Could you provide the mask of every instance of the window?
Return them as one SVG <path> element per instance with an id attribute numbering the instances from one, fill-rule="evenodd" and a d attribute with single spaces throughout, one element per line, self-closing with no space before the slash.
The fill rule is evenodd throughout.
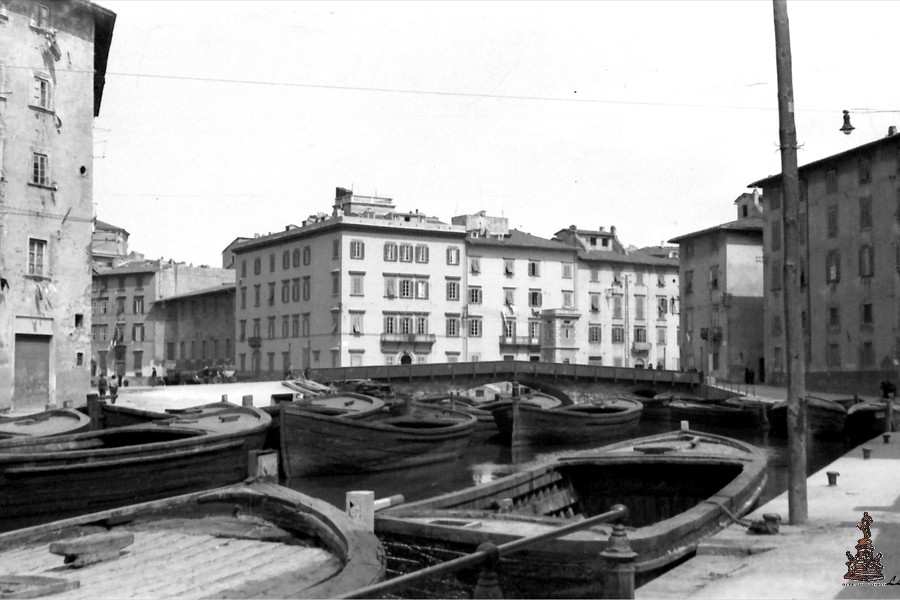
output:
<path id="1" fill-rule="evenodd" d="M 302 278 L 302 284 L 303 300 L 306 301 L 310 300 L 311 294 L 311 287 L 310 276 L 306 276 Z"/>
<path id="2" fill-rule="evenodd" d="M 826 281 L 830 283 L 837 282 L 840 280 L 840 255 L 839 250 L 835 249 L 828 252 L 826 256 Z"/>
<path id="3" fill-rule="evenodd" d="M 399 247 L 399 260 L 402 262 L 412 262 L 413 258 L 413 246 L 409 244 L 401 244 Z"/>
<path id="4" fill-rule="evenodd" d="M 684 243 L 684 253 L 686 258 L 692 258 L 694 253 L 693 242 L 689 241 Z"/>
<path id="5" fill-rule="evenodd" d="M 840 330 L 840 308 L 837 306 L 832 306 L 828 308 L 828 328 L 831 330 Z"/>
<path id="6" fill-rule="evenodd" d="M 365 255 L 365 245 L 363 241 L 357 240 L 352 240 L 350 243 L 350 259 L 364 259 Z"/>
<path id="7" fill-rule="evenodd" d="M 144 342 L 144 325 L 140 323 L 136 323 L 132 325 L 132 341 L 139 342 Z"/>
<path id="8" fill-rule="evenodd" d="M 542 290 L 529 290 L 529 307 L 542 307 Z"/>
<path id="9" fill-rule="evenodd" d="M 336 296 L 340 295 L 340 282 L 341 284 L 340 276 L 340 272 L 336 273 L 331 273 L 332 279 L 332 296 Z"/>
<path id="10" fill-rule="evenodd" d="M 404 335 L 408 335 L 413 332 L 412 325 L 412 318 L 409 316 L 399 316 L 399 333 Z"/>
<path id="11" fill-rule="evenodd" d="M 42 29 L 50 29 L 50 11 L 48 6 L 43 4 L 35 4 L 33 8 L 32 19 L 32 25 L 37 28 Z"/>
<path id="12" fill-rule="evenodd" d="M 384 261 L 389 261 L 394 262 L 398 260 L 398 247 L 396 243 L 392 242 L 385 242 L 383 250 L 383 255 Z"/>
<path id="13" fill-rule="evenodd" d="M 623 315 L 624 297 L 620 294 L 614 294 L 613 297 L 613 319 L 622 319 Z"/>
<path id="14" fill-rule="evenodd" d="M 828 193 L 832 193 L 837 191 L 837 169 L 828 169 L 825 174 L 826 192 Z"/>
<path id="15" fill-rule="evenodd" d="M 710 288 L 715 290 L 719 288 L 718 281 L 719 269 L 718 265 L 714 265 L 709 268 L 709 276 Z"/>
<path id="16" fill-rule="evenodd" d="M 364 296 L 364 274 L 351 274 L 350 277 L 351 288 L 350 293 L 351 296 Z"/>
<path id="17" fill-rule="evenodd" d="M 429 263 L 429 249 L 427 245 L 415 245 L 415 262 L 420 263 Z"/>
<path id="18" fill-rule="evenodd" d="M 428 322 L 427 317 L 421 316 L 415 318 L 416 327 L 415 332 L 419 335 L 424 335 L 428 334 Z"/>
<path id="19" fill-rule="evenodd" d="M 860 358 L 861 366 L 866 367 L 873 367 L 875 364 L 875 356 L 873 344 L 871 341 L 866 341 L 862 343 L 860 350 Z"/>
<path id="20" fill-rule="evenodd" d="M 562 304 L 564 308 L 573 308 L 573 291 L 562 291 Z"/>
<path id="21" fill-rule="evenodd" d="M 529 337 L 536 339 L 540 339 L 540 321 L 533 320 L 535 321 L 529 321 Z"/>
<path id="22" fill-rule="evenodd" d="M 658 346 L 666 346 L 667 342 L 667 328 L 663 327 L 657 327 L 657 342 L 656 342 Z"/>
<path id="23" fill-rule="evenodd" d="M 459 337 L 459 317 L 447 317 L 446 320 L 446 337 Z"/>
<path id="24" fill-rule="evenodd" d="M 684 295 L 692 294 L 693 288 L 693 270 L 686 270 L 684 276 Z"/>
<path id="25" fill-rule="evenodd" d="M 390 298 L 396 297 L 397 279 L 396 277 L 385 277 L 384 281 L 385 287 L 385 297 Z"/>
<path id="26" fill-rule="evenodd" d="M 252 337 L 257 337 L 257 338 L 261 336 L 261 319 L 254 317 L 252 325 Z"/>
<path id="27" fill-rule="evenodd" d="M 386 315 L 383 320 L 383 332 L 387 334 L 393 334 L 397 332 L 397 317 L 390 315 Z"/>
<path id="28" fill-rule="evenodd" d="M 644 272 L 642 271 L 635 271 L 636 285 L 641 286 L 645 285 L 644 282 Z"/>
<path id="29" fill-rule="evenodd" d="M 301 324 L 302 329 L 301 334 L 305 337 L 309 337 L 311 331 L 310 316 L 307 312 L 300 317 L 302 317 Z"/>
<path id="30" fill-rule="evenodd" d="M 612 344 L 624 344 L 624 327 L 620 326 L 612 326 Z"/>
<path id="31" fill-rule="evenodd" d="M 240 320 L 239 323 L 239 340 L 242 341 L 246 340 L 246 327 L 247 321 L 245 320 Z"/>
<path id="32" fill-rule="evenodd" d="M 52 99 L 52 92 L 51 81 L 48 77 L 40 76 L 35 76 L 32 83 L 32 91 L 31 106 L 38 107 L 47 110 L 53 110 Z"/>
<path id="33" fill-rule="evenodd" d="M 590 271 L 590 281 L 593 282 L 599 282 L 599 270 L 595 268 L 591 268 Z"/>
<path id="34" fill-rule="evenodd" d="M 133 299 L 133 314 L 144 314 L 144 300 L 143 296 L 135 296 Z"/>
<path id="35" fill-rule="evenodd" d="M 300 301 L 300 278 L 293 278 L 291 281 L 291 293 L 292 301 L 296 302 Z"/>
<path id="36" fill-rule="evenodd" d="M 305 246 L 303 249 L 303 264 L 307 266 L 311 264 L 311 250 L 310 246 Z"/>
<path id="37" fill-rule="evenodd" d="M 254 260 L 254 274 L 258 276 L 261 272 L 261 258 L 257 257 Z"/>
<path id="38" fill-rule="evenodd" d="M 504 305 L 512 309 L 515 305 L 515 288 L 504 288 Z"/>
<path id="39" fill-rule="evenodd" d="M 286 279 L 287 280 L 282 280 L 281 297 L 283 303 L 288 303 L 290 300 L 290 280 Z"/>
<path id="40" fill-rule="evenodd" d="M 301 254 L 299 248 L 295 248 L 292 253 L 292 259 L 293 267 L 298 268 L 301 262 Z"/>
<path id="41" fill-rule="evenodd" d="M 469 286 L 468 293 L 469 303 L 474 304 L 481 304 L 482 300 L 482 291 L 481 287 L 473 287 Z"/>
<path id="42" fill-rule="evenodd" d="M 516 335 L 516 321 L 513 319 L 503 319 L 503 336 L 507 338 L 514 338 Z"/>
<path id="43" fill-rule="evenodd" d="M 32 238 L 29 239 L 28 270 L 28 274 L 36 276 L 45 276 L 45 260 L 44 260 L 47 242 L 43 240 Z"/>
<path id="44" fill-rule="evenodd" d="M 528 276 L 539 277 L 540 275 L 540 261 L 529 261 L 528 266 Z"/>
<path id="45" fill-rule="evenodd" d="M 771 241 L 770 246 L 772 251 L 777 251 L 781 249 L 782 245 L 782 225 L 780 220 L 775 220 L 771 222 Z"/>
<path id="46" fill-rule="evenodd" d="M 300 314 L 296 314 L 292 315 L 291 322 L 291 335 L 295 338 L 299 337 L 300 333 Z"/>
<path id="47" fill-rule="evenodd" d="M 116 315 L 120 315 L 125 313 L 125 304 L 126 296 L 121 296 L 116 298 Z"/>
<path id="48" fill-rule="evenodd" d="M 399 296 L 402 298 L 413 298 L 413 280 L 409 279 L 401 279 L 399 282 Z"/>
<path id="49" fill-rule="evenodd" d="M 270 273 L 271 273 L 275 272 L 276 268 L 276 258 L 274 253 L 270 253 L 269 258 L 269 265 Z"/>
<path id="50" fill-rule="evenodd" d="M 867 328 L 871 328 L 873 324 L 873 305 L 870 303 L 865 303 L 861 305 L 861 325 Z"/>
<path id="51" fill-rule="evenodd" d="M 784 274 L 783 275 L 782 262 L 779 260 L 773 260 L 771 264 L 771 289 L 774 291 L 778 291 L 782 289 L 783 278 Z"/>
<path id="52" fill-rule="evenodd" d="M 47 154 L 37 153 L 32 153 L 32 174 L 31 183 L 43 186 L 50 186 L 51 182 L 50 181 L 49 158 Z"/>
<path id="53" fill-rule="evenodd" d="M 661 320 L 665 320 L 669 309 L 668 304 L 668 297 L 658 296 L 657 295 L 658 314 L 657 318 Z"/>
<path id="54" fill-rule="evenodd" d="M 469 337 L 481 337 L 482 333 L 482 323 L 481 318 L 477 317 L 471 317 L 468 322 L 468 333 Z"/>
<path id="55" fill-rule="evenodd" d="M 510 277 L 514 275 L 514 259 L 503 259 L 503 266 L 504 272 L 503 270 L 505 276 Z"/>
<path id="56" fill-rule="evenodd" d="M 873 224 L 872 209 L 872 198 L 869 196 L 859 198 L 859 220 L 861 229 L 871 229 Z"/>
<path id="57" fill-rule="evenodd" d="M 240 309 L 246 309 L 247 288 L 246 289 L 246 286 L 240 288 Z"/>
<path id="58" fill-rule="evenodd" d="M 872 277 L 874 273 L 874 255 L 873 246 L 865 244 L 860 247 L 859 254 L 859 277 Z"/>
<path id="59" fill-rule="evenodd" d="M 268 339 L 274 339 L 276 334 L 275 318 L 276 317 L 272 316 L 267 318 L 267 335 Z"/>
<path id="60" fill-rule="evenodd" d="M 647 343 L 647 331 L 645 327 L 634 327 L 634 341 L 637 343 Z"/>
<path id="61" fill-rule="evenodd" d="M 284 249 L 283 253 L 283 257 L 282 266 L 283 270 L 289 270 L 291 265 L 291 260 L 290 251 Z"/>
<path id="62" fill-rule="evenodd" d="M 590 312 L 595 313 L 599 313 L 600 311 L 601 298 L 600 294 L 592 293 L 590 296 Z"/>
<path id="63" fill-rule="evenodd" d="M 460 264 L 460 251 L 458 247 L 452 246 L 454 247 L 448 247 L 446 251 L 446 261 L 448 265 L 456 265 Z"/>
<path id="64" fill-rule="evenodd" d="M 635 320 L 645 320 L 646 317 L 645 312 L 646 301 L 646 297 L 642 295 L 635 295 Z"/>
<path id="65" fill-rule="evenodd" d="M 446 299 L 449 301 L 458 301 L 460 298 L 460 283 L 457 281 L 446 281 Z"/>
<path id="66" fill-rule="evenodd" d="M 870 180 L 870 163 L 869 158 L 864 156 L 859 159 L 858 167 L 859 183 L 868 183 Z"/>
<path id="67" fill-rule="evenodd" d="M 590 324 L 588 330 L 588 339 L 589 343 L 601 343 L 601 333 L 602 329 L 601 325 L 597 324 Z"/>
<path id="68" fill-rule="evenodd" d="M 247 262 L 244 258 L 241 262 L 241 276 L 242 278 L 247 276 Z"/>
<path id="69" fill-rule="evenodd" d="M 282 319 L 281 338 L 288 338 L 290 334 L 290 315 L 283 315 Z"/>
<path id="70" fill-rule="evenodd" d="M 415 280 L 415 298 L 420 299 L 428 299 L 429 295 L 429 288 L 428 281 L 424 280 Z"/>
<path id="71" fill-rule="evenodd" d="M 332 259 L 340 259 L 340 254 L 341 240 L 339 239 L 334 239 L 332 242 Z"/>
<path id="72" fill-rule="evenodd" d="M 363 332 L 363 321 L 364 313 L 350 313 L 351 321 L 351 333 L 357 335 L 361 335 Z"/>
<path id="73" fill-rule="evenodd" d="M 269 282 L 268 285 L 268 305 L 272 307 L 275 303 L 275 282 Z"/>
<path id="74" fill-rule="evenodd" d="M 470 270 L 472 274 L 476 274 L 480 273 L 480 257 L 470 257 L 469 261 L 470 263 Z"/>
<path id="75" fill-rule="evenodd" d="M 827 209 L 827 237 L 832 238 L 837 237 L 839 225 L 838 214 L 838 206 L 829 206 Z"/>
<path id="76" fill-rule="evenodd" d="M 107 325 L 92 325 L 92 340 L 97 341 L 105 341 L 107 338 Z"/>

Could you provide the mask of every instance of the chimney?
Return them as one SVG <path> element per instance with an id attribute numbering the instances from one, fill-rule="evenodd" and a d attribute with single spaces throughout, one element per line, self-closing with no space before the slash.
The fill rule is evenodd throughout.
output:
<path id="1" fill-rule="evenodd" d="M 617 236 L 616 235 L 616 226 L 612 225 L 614 226 L 610 226 L 610 232 L 613 237 Z"/>
<path id="2" fill-rule="evenodd" d="M 894 136 L 897 132 L 897 127 L 893 125 L 891 125 L 890 127 L 889 125 L 887 137 Z"/>

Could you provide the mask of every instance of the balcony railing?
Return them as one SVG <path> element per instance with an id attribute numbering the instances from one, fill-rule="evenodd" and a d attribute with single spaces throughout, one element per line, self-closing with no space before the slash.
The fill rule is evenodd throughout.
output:
<path id="1" fill-rule="evenodd" d="M 536 337 L 522 336 L 500 336 L 499 341 L 500 345 L 505 346 L 532 347 L 540 347 L 540 339 Z"/>
<path id="2" fill-rule="evenodd" d="M 381 333 L 381 343 L 424 343 L 433 344 L 436 339 L 436 334 L 412 334 L 390 333 Z"/>
<path id="3" fill-rule="evenodd" d="M 249 338 L 248 339 L 248 345 L 252 348 L 257 348 L 261 347 L 261 343 L 262 339 L 260 336 L 254 336 Z"/>
<path id="4" fill-rule="evenodd" d="M 712 333 L 712 341 L 716 342 L 721 341 L 722 337 L 722 330 L 721 326 L 711 327 Z M 707 340 L 711 339 L 709 334 L 710 328 L 701 328 L 700 333 L 701 339 Z"/>
<path id="5" fill-rule="evenodd" d="M 632 348 L 634 352 L 647 352 L 652 348 L 652 344 L 649 342 L 634 342 Z"/>

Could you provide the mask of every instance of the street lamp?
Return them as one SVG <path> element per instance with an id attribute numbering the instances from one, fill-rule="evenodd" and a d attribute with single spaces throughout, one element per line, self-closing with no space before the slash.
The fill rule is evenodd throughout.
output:
<path id="1" fill-rule="evenodd" d="M 855 128 L 851 125 L 850 120 L 850 115 L 848 110 L 843 110 L 843 124 L 839 131 L 842 131 L 845 135 L 849 135 Z"/>

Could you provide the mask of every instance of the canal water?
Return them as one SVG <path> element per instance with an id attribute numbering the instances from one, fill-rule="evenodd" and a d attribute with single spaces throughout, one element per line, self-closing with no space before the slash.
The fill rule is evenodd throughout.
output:
<path id="1" fill-rule="evenodd" d="M 512 448 L 493 437 L 480 436 L 473 439 L 464 456 L 455 461 L 393 471 L 348 475 L 331 475 L 288 479 L 282 483 L 294 489 L 330 502 L 341 509 L 345 509 L 345 495 L 346 491 L 369 490 L 375 492 L 376 499 L 399 494 L 408 502 L 458 490 L 556 460 L 560 455 L 592 448 L 584 445 L 547 448 L 530 446 Z M 787 439 L 756 430 L 720 430 L 708 429 L 710 433 L 725 435 L 751 443 L 765 450 L 768 457 L 768 476 L 767 485 L 760 499 L 762 504 L 786 491 L 788 484 L 788 464 Z M 858 443 L 847 440 L 824 440 L 810 436 L 807 443 L 808 474 L 814 473 L 846 453 Z M 658 421 L 641 422 L 639 431 L 622 439 L 638 437 L 671 431 L 679 427 L 678 422 Z"/>

